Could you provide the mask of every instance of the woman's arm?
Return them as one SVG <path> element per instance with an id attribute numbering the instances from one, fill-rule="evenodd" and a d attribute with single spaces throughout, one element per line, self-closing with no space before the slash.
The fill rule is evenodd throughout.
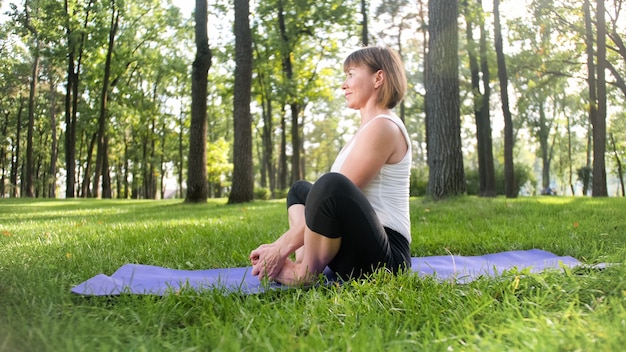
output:
<path id="1" fill-rule="evenodd" d="M 361 131 L 358 137 L 354 142 L 355 144 L 345 161 L 340 171 L 344 175 L 350 179 L 358 188 L 363 189 L 374 179 L 377 174 L 386 163 L 398 163 L 405 155 L 408 148 L 403 134 L 399 127 L 392 121 L 386 118 L 379 118 L 370 122 L 365 129 Z"/>

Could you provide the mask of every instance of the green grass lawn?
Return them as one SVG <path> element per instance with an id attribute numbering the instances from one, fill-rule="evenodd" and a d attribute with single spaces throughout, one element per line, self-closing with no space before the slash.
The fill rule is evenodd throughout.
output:
<path id="1" fill-rule="evenodd" d="M 579 269 L 534 274 L 510 271 L 497 278 L 482 278 L 468 284 L 445 283 L 407 273 L 396 276 L 378 272 L 367 280 L 307 289 L 295 289 L 251 295 L 185 291 L 163 297 L 146 296 L 84 297 L 70 293 L 70 288 L 99 273 L 111 274 L 125 263 L 143 263 L 181 269 L 199 269 L 250 265 L 247 259 L 250 250 L 279 236 L 287 225 L 284 201 L 255 202 L 243 205 L 225 205 L 225 200 L 213 200 L 201 205 L 186 205 L 178 201 L 60 200 L 0 199 L 0 351 L 327 351 L 396 351 L 415 350 L 438 351 L 619 351 L 626 343 L 626 265 L 615 265 L 603 270 Z M 603 198 L 534 197 L 511 200 L 466 197 L 441 203 L 412 199 L 412 255 L 419 256 L 454 254 L 476 255 L 509 250 L 537 248 L 574 257 L 585 263 L 626 263 L 626 198 Z"/>

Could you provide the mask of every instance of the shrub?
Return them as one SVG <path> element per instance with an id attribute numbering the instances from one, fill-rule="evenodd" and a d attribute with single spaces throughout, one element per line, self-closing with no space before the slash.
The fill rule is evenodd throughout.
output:
<path id="1" fill-rule="evenodd" d="M 271 193 L 269 189 L 262 187 L 256 187 L 254 191 L 254 198 L 258 200 L 269 200 L 271 197 Z"/>

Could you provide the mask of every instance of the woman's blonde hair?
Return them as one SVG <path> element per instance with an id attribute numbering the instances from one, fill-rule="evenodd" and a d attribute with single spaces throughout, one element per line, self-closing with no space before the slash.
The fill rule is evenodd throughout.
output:
<path id="1" fill-rule="evenodd" d="M 382 87 L 378 97 L 378 102 L 388 109 L 392 109 L 403 100 L 407 89 L 407 81 L 403 63 L 397 52 L 387 47 L 372 46 L 362 48 L 351 53 L 344 61 L 344 71 L 347 71 L 349 67 L 363 65 L 367 67 L 374 73 L 380 70 L 384 72 L 384 79 Z"/>

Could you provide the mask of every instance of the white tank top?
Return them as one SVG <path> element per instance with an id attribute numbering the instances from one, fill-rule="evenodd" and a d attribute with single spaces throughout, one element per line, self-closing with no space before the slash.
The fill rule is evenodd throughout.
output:
<path id="1" fill-rule="evenodd" d="M 339 172 L 346 159 L 353 147 L 355 141 L 363 130 L 375 119 L 382 118 L 388 119 L 395 123 L 401 130 L 406 140 L 408 148 L 405 156 L 400 162 L 393 164 L 385 164 L 376 176 L 366 188 L 362 190 L 370 202 L 383 226 L 387 227 L 403 235 L 411 243 L 410 226 L 409 201 L 409 186 L 410 172 L 412 156 L 410 139 L 403 122 L 396 115 L 378 115 L 359 130 L 352 139 L 341 151 L 338 155 L 331 169 L 332 172 Z"/>

